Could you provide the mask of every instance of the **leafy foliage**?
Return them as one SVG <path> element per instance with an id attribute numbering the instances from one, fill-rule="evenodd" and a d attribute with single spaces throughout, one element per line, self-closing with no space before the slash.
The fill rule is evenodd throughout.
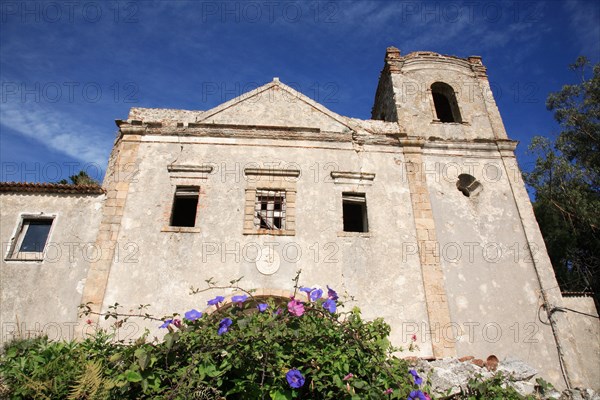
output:
<path id="1" fill-rule="evenodd" d="M 535 191 L 534 210 L 561 288 L 565 291 L 591 291 L 596 293 L 595 303 L 599 304 L 600 284 L 600 173 L 600 64 L 594 65 L 592 78 L 586 79 L 589 62 L 582 56 L 570 68 L 581 73 L 581 81 L 577 84 L 563 86 L 562 90 L 549 96 L 546 104 L 548 109 L 554 112 L 555 119 L 560 123 L 562 130 L 554 142 L 542 137 L 534 137 L 529 149 L 538 155 L 534 169 L 525 176 L 526 181 Z"/>
<path id="2" fill-rule="evenodd" d="M 160 322 L 167 332 L 162 340 L 147 341 L 147 334 L 133 342 L 126 344 L 113 340 L 113 336 L 101 330 L 80 342 L 51 342 L 44 338 L 20 340 L 8 344 L 0 360 L 0 378 L 9 387 L 11 399 L 52 399 L 56 398 L 81 399 L 272 399 L 384 399 L 431 398 L 425 393 L 428 387 L 416 370 L 410 370 L 408 362 L 393 355 L 399 349 L 391 346 L 388 337 L 391 328 L 382 320 L 364 321 L 358 308 L 345 312 L 332 311 L 334 307 L 344 307 L 335 291 L 296 287 L 296 297 L 291 299 L 253 297 L 251 290 L 232 298 L 235 302 L 223 306 L 224 297 L 218 296 L 211 300 L 211 312 L 203 314 L 196 310 L 189 310 L 181 321 L 176 313 Z M 105 317 L 123 321 L 116 304 Z M 484 399 L 490 391 L 479 385 L 477 391 Z M 147 314 L 139 314 L 143 319 L 156 320 Z M 504 393 L 502 388 L 494 388 L 494 393 Z M 85 314 L 91 312 L 84 305 Z"/>
<path id="3" fill-rule="evenodd" d="M 492 378 L 485 380 L 478 376 L 475 377 L 470 380 L 467 390 L 460 396 L 466 400 L 488 399 L 486 400 L 520 400 L 524 398 L 514 389 L 506 385 L 506 377 L 501 372 L 497 372 Z"/>
<path id="4" fill-rule="evenodd" d="M 69 179 L 70 180 L 70 184 L 77 185 L 99 185 L 99 183 L 94 179 L 88 175 L 85 171 L 81 170 L 78 174 L 70 176 Z M 63 184 L 67 184 L 69 183 L 66 179 L 62 179 L 57 183 Z"/>

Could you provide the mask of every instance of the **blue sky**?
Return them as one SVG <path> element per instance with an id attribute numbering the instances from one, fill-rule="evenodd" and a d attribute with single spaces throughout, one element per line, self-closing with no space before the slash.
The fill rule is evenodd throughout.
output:
<path id="1" fill-rule="evenodd" d="M 281 80 L 341 115 L 368 119 L 386 47 L 394 45 L 404 53 L 424 50 L 459 56 L 482 55 L 509 137 L 521 141 L 516 153 L 522 169 L 529 170 L 534 159 L 525 150 L 533 135 L 553 136 L 560 130 L 545 107 L 546 95 L 579 78 L 567 68 L 579 55 L 587 55 L 594 63 L 600 60 L 600 2 L 580 0 L 535 2 L 519 1 L 299 1 L 271 0 L 249 1 L 59 1 L 20 1 L 0 0 L 0 136 L 1 180 L 34 181 L 56 181 L 84 168 L 94 178 L 101 178 L 116 134 L 115 119 L 126 119 L 130 107 L 150 107 L 206 110 L 280 76 Z"/>

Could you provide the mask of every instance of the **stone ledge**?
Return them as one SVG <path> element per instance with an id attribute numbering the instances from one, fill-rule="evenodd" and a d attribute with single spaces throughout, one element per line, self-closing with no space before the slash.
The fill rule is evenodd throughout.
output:
<path id="1" fill-rule="evenodd" d="M 369 238 L 373 236 L 371 232 L 353 232 L 339 231 L 341 232 L 337 232 L 337 237 L 356 237 Z"/>
<path id="2" fill-rule="evenodd" d="M 244 171 L 245 175 L 262 176 L 267 176 L 290 177 L 300 177 L 300 170 L 292 169 L 286 169 L 264 168 L 246 168 Z"/>
<path id="3" fill-rule="evenodd" d="M 295 236 L 295 230 L 279 230 L 257 229 L 247 229 L 247 228 L 242 231 L 243 235 L 262 235 L 283 236 Z"/>
<path id="4" fill-rule="evenodd" d="M 332 171 L 331 176 L 333 179 L 335 184 L 351 184 L 368 185 L 372 185 L 375 177 L 374 173 L 351 172 L 349 171 Z"/>
<path id="5" fill-rule="evenodd" d="M 185 233 L 200 233 L 201 229 L 197 227 L 182 227 L 166 226 L 161 229 L 161 232 L 166 232 Z"/>

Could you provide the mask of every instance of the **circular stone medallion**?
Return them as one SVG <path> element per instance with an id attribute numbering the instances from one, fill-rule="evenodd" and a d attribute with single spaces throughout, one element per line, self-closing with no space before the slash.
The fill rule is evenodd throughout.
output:
<path id="1" fill-rule="evenodd" d="M 280 257 L 278 253 L 274 251 L 273 247 L 266 247 L 262 249 L 260 256 L 256 261 L 256 266 L 259 272 L 265 275 L 271 275 L 278 271 L 280 264 Z"/>

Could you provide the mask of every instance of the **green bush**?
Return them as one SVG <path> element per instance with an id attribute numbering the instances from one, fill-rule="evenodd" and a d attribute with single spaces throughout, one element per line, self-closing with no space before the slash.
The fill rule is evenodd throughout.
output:
<path id="1" fill-rule="evenodd" d="M 516 391 L 516 390 L 506 385 L 507 378 L 501 372 L 497 372 L 492 378 L 486 380 L 479 376 L 473 377 L 469 382 L 467 391 L 460 397 L 467 400 L 487 399 L 488 400 L 519 400 L 525 398 Z M 535 397 L 531 396 L 527 397 L 532 399 Z"/>
<path id="2" fill-rule="evenodd" d="M 169 330 L 162 341 L 147 341 L 147 334 L 132 343 L 120 343 L 103 330 L 79 342 L 52 342 L 42 338 L 15 341 L 6 345 L 0 361 L 0 374 L 11 399 L 145 399 L 332 399 L 428 399 L 426 386 L 416 371 L 410 369 L 406 361 L 391 355 L 396 350 L 387 339 L 391 328 L 382 320 L 363 321 L 358 308 L 341 314 L 336 308 L 343 306 L 334 290 L 296 288 L 296 299 L 261 299 L 253 297 L 251 292 L 233 297 L 233 303 L 222 307 L 223 298 L 218 296 L 210 301 L 212 312 L 203 315 L 196 310 L 190 310 L 181 318 L 176 314 L 162 321 L 161 328 Z M 124 317 L 115 304 L 104 318 L 115 317 L 119 327 Z M 477 386 L 477 393 L 492 393 Z M 155 319 L 145 313 L 144 318 Z"/>

